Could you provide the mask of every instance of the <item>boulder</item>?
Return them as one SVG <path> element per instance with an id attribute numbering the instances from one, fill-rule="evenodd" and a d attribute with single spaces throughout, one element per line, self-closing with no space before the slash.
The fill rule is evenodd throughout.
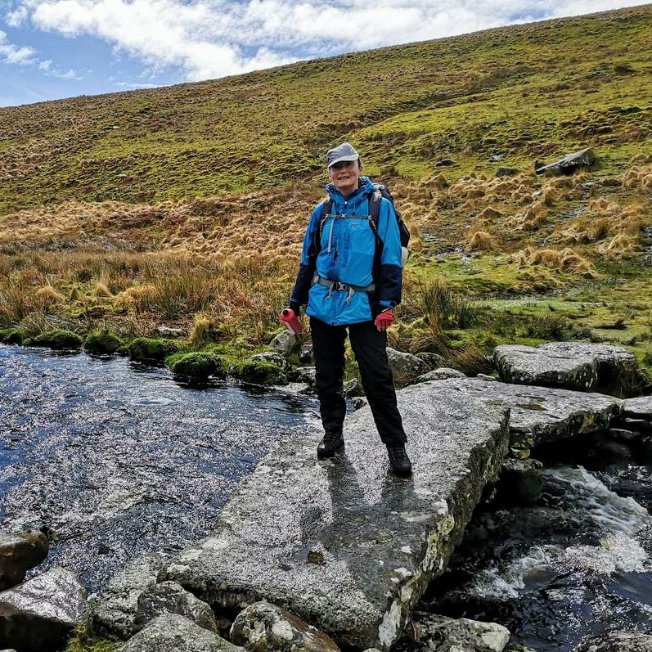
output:
<path id="1" fill-rule="evenodd" d="M 633 355 L 625 349 L 615 345 L 561 342 L 554 342 L 535 347 L 516 345 L 504 345 L 496 347 L 494 351 L 494 361 L 502 380 L 511 383 L 557 387 L 582 391 L 597 391 L 617 396 L 626 396 L 637 395 L 648 382 L 643 371 L 639 368 Z"/>
<path id="2" fill-rule="evenodd" d="M 13 646 L 23 652 L 47 652 L 61 649 L 72 631 L 82 620 L 86 607 L 86 591 L 74 573 L 62 568 L 56 567 L 16 587 L 0 593 L 0 640 L 5 645 Z"/>
<path id="3" fill-rule="evenodd" d="M 368 402 L 366 398 L 360 397 L 353 397 L 352 400 L 353 409 L 358 410 L 368 405 Z"/>
<path id="4" fill-rule="evenodd" d="M 417 386 L 432 386 L 436 394 L 456 394 L 491 404 L 499 402 L 509 407 L 511 416 L 509 421 L 510 445 L 514 450 L 527 450 L 537 445 L 561 440 L 566 438 L 593 432 L 603 432 L 608 429 L 613 419 L 621 413 L 622 401 L 613 397 L 595 393 L 579 392 L 561 389 L 511 384 L 499 382 L 488 382 L 475 378 L 453 378 L 439 381 L 431 381 Z"/>
<path id="5" fill-rule="evenodd" d="M 33 532 L 9 533 L 0 533 L 0 591 L 16 585 L 24 580 L 26 571 L 38 565 L 47 557 L 49 545 L 47 537 L 40 531 Z"/>
<path id="6" fill-rule="evenodd" d="M 269 346 L 273 348 L 281 353 L 286 354 L 291 352 L 297 344 L 297 336 L 284 329 L 270 341 Z"/>
<path id="7" fill-rule="evenodd" d="M 586 148 L 567 155 L 557 161 L 550 164 L 544 165 L 535 162 L 535 173 L 539 174 L 562 175 L 560 174 L 568 175 L 581 168 L 591 167 L 597 160 L 591 148 Z"/>
<path id="8" fill-rule="evenodd" d="M 119 652 L 244 652 L 244 649 L 233 645 L 216 634 L 205 629 L 177 614 L 167 614 L 157 617 L 138 633 L 134 635 Z"/>
<path id="9" fill-rule="evenodd" d="M 434 369 L 444 366 L 445 358 L 441 355 L 435 353 L 429 352 L 419 352 L 414 354 L 419 358 L 425 362 L 429 369 Z"/>
<path id="10" fill-rule="evenodd" d="M 315 367 L 300 367 L 293 371 L 292 377 L 295 381 L 300 382 L 306 383 L 311 388 L 315 386 L 316 371 Z"/>
<path id="11" fill-rule="evenodd" d="M 613 631 L 589 639 L 575 648 L 573 652 L 650 652 L 652 649 L 652 635 L 638 632 Z"/>
<path id="12" fill-rule="evenodd" d="M 639 396 L 641 397 L 631 398 L 624 401 L 623 412 L 623 417 L 633 419 L 638 419 L 652 423 L 652 396 Z"/>
<path id="13" fill-rule="evenodd" d="M 266 652 L 272 650 L 276 652 L 339 652 L 339 647 L 330 637 L 295 616 L 289 612 L 265 601 L 261 601 L 253 604 L 244 609 L 236 618 L 231 629 L 231 640 L 253 652 Z"/>
<path id="14" fill-rule="evenodd" d="M 428 365 L 420 358 L 412 354 L 404 352 L 400 352 L 387 346 L 388 362 L 393 374 L 395 383 L 401 387 L 412 382 L 419 376 L 428 370 Z"/>
<path id="15" fill-rule="evenodd" d="M 266 385 L 283 385 L 288 384 L 288 378 L 284 371 L 283 367 L 269 360 L 250 358 L 241 364 L 237 365 L 230 370 L 234 376 L 247 383 Z"/>
<path id="16" fill-rule="evenodd" d="M 344 429 L 345 453 L 319 463 L 314 452 L 321 437 L 320 429 L 308 429 L 273 449 L 240 485 L 223 509 L 212 534 L 184 550 L 160 573 L 159 579 L 175 580 L 217 610 L 223 607 L 243 607 L 264 600 L 280 605 L 332 637 L 342 647 L 389 649 L 399 636 L 413 609 L 433 577 L 442 573 L 488 482 L 494 481 L 507 449 L 507 412 L 505 407 L 456 392 L 439 392 L 434 382 L 414 385 L 396 393 L 408 436 L 408 451 L 413 461 L 414 474 L 410 480 L 394 478 L 368 406 L 348 415 Z"/>
<path id="17" fill-rule="evenodd" d="M 501 467 L 496 499 L 499 503 L 512 506 L 529 506 L 534 504 L 540 496 L 543 486 L 542 469 L 544 464 L 531 458 L 523 460 L 511 458 L 506 458 Z"/>
<path id="18" fill-rule="evenodd" d="M 185 334 L 184 330 L 180 328 L 169 327 L 164 325 L 158 326 L 156 330 L 158 335 L 162 337 L 173 338 L 179 338 L 184 336 Z"/>
<path id="19" fill-rule="evenodd" d="M 218 628 L 215 616 L 209 605 L 199 599 L 175 582 L 166 581 L 155 585 L 141 593 L 138 598 L 134 622 L 137 628 L 141 628 L 157 617 L 166 613 L 173 613 L 183 616 L 197 625 L 218 634 Z"/>
<path id="20" fill-rule="evenodd" d="M 158 554 L 152 554 L 137 559 L 110 581 L 100 596 L 92 604 L 90 608 L 89 624 L 92 632 L 99 637 L 121 640 L 127 640 L 141 628 L 136 622 L 138 610 L 138 601 L 142 594 L 156 585 L 158 573 L 165 563 L 165 556 Z"/>
<path id="21" fill-rule="evenodd" d="M 284 371 L 288 371 L 291 367 L 284 356 L 277 352 L 266 351 L 254 355 L 249 358 L 250 360 L 268 362 L 272 363 L 279 367 Z"/>
<path id="22" fill-rule="evenodd" d="M 510 631 L 499 624 L 482 622 L 464 618 L 455 619 L 428 613 L 418 613 L 413 620 L 413 626 L 417 641 L 417 648 L 434 652 L 503 652 L 510 638 Z"/>
<path id="23" fill-rule="evenodd" d="M 417 383 L 422 382 L 426 382 L 432 380 L 441 380 L 449 378 L 465 378 L 466 376 L 462 371 L 450 368 L 442 367 L 421 375 L 416 380 Z"/>
<path id="24" fill-rule="evenodd" d="M 301 348 L 299 355 L 299 361 L 304 364 L 313 364 L 314 362 L 313 352 L 313 348 L 311 344 L 304 344 Z"/>

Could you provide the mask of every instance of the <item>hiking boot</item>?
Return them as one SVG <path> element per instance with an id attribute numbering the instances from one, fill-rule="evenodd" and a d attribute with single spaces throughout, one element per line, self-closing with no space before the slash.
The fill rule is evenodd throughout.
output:
<path id="1" fill-rule="evenodd" d="M 412 473 L 412 468 L 411 463 L 406 451 L 404 444 L 387 446 L 389 460 L 393 473 L 400 477 L 409 477 Z"/>
<path id="2" fill-rule="evenodd" d="M 344 441 L 341 431 L 327 431 L 318 446 L 317 451 L 317 455 L 318 459 L 325 459 L 333 456 L 344 448 Z"/>

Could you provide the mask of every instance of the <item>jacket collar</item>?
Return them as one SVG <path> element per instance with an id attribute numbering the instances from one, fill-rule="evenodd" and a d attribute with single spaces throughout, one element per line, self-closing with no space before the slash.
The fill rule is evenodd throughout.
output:
<path id="1" fill-rule="evenodd" d="M 359 187 L 349 197 L 345 199 L 339 190 L 331 182 L 326 186 L 326 190 L 333 202 L 340 204 L 346 201 L 351 205 L 354 205 L 358 203 L 364 198 L 375 190 L 373 183 L 367 176 L 359 176 Z"/>

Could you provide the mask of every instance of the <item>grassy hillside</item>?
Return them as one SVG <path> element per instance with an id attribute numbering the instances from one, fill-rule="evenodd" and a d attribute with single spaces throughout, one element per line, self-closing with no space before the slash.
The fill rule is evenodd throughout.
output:
<path id="1" fill-rule="evenodd" d="M 403 322 L 391 333 L 395 343 L 407 349 L 439 349 L 468 367 L 496 342 L 581 337 L 622 341 L 652 365 L 651 195 L 652 189 L 652 5 L 601 14 L 498 29 L 458 37 L 308 62 L 211 82 L 0 109 L 0 325 L 18 325 L 30 333 L 61 325 L 81 332 L 104 325 L 129 335 L 149 333 L 159 322 L 189 327 L 194 319 L 210 318 L 251 346 L 265 341 L 276 327 L 274 314 L 289 294 L 309 207 L 322 196 L 324 150 L 344 138 L 359 147 L 367 172 L 390 185 L 414 235 L 414 255 L 407 268 Z M 569 177 L 539 177 L 533 173 L 533 161 L 549 162 L 582 147 L 593 147 L 598 164 Z M 441 308 L 452 291 L 456 309 Z M 510 176 L 495 176 L 500 167 L 512 168 Z"/>

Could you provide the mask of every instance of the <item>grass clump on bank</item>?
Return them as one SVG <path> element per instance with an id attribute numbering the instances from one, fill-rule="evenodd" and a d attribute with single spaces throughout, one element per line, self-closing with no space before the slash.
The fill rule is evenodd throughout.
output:
<path id="1" fill-rule="evenodd" d="M 25 337 L 24 332 L 19 329 L 15 328 L 5 328 L 0 330 L 0 343 L 11 344 L 22 344 Z"/>
<path id="2" fill-rule="evenodd" d="M 187 378 L 200 381 L 204 381 L 212 376 L 222 378 L 226 377 L 226 370 L 224 362 L 215 354 L 208 352 L 200 352 L 177 353 L 167 357 L 165 361 L 166 366 L 175 374 Z"/>
<path id="3" fill-rule="evenodd" d="M 27 346 L 40 346 L 47 347 L 58 350 L 67 350 L 80 349 L 83 344 L 83 338 L 76 333 L 63 329 L 50 330 L 24 340 L 23 344 Z"/>
<path id="4" fill-rule="evenodd" d="M 162 364 L 168 356 L 178 352 L 180 345 L 175 342 L 161 338 L 150 338 L 143 337 L 132 340 L 117 351 L 127 355 L 134 361 L 146 363 Z"/>
<path id="5" fill-rule="evenodd" d="M 122 340 L 114 333 L 109 330 L 106 329 L 89 333 L 84 341 L 84 348 L 88 353 L 103 354 L 112 354 L 117 352 L 123 344 Z"/>

